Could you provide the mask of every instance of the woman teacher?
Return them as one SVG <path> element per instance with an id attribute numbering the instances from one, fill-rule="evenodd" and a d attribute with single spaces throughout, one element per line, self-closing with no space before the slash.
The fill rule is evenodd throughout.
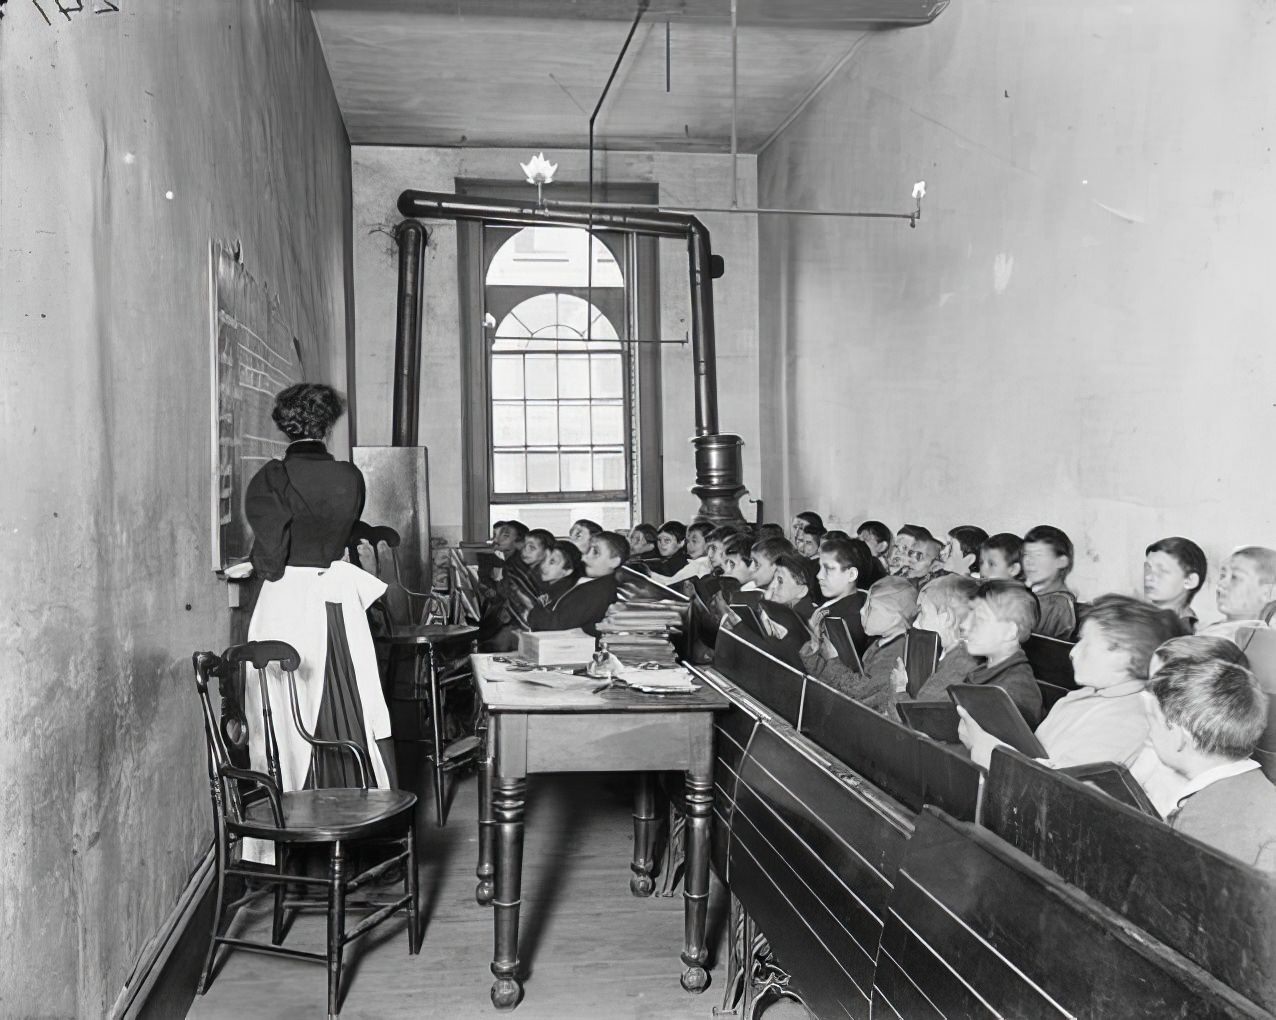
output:
<path id="1" fill-rule="evenodd" d="M 365 611 L 387 590 L 381 579 L 341 559 L 343 552 L 363 508 L 366 490 L 363 476 L 355 465 L 334 459 L 324 442 L 345 408 L 341 396 L 326 384 L 298 383 L 278 393 L 271 417 L 290 441 L 282 460 L 269 460 L 249 482 L 245 500 L 246 516 L 255 536 L 249 559 L 253 571 L 263 582 L 249 627 L 248 640 L 282 640 L 296 648 L 302 662 L 295 676 L 302 724 L 319 738 L 353 740 L 368 750 L 374 775 L 367 777 L 368 786 L 391 786 L 386 763 L 376 741 L 390 738 L 389 718 Z M 284 790 L 357 785 L 358 773 L 351 755 L 345 752 L 313 752 L 293 723 L 286 676 L 272 665 L 268 678 Z M 250 767 L 265 771 L 265 745 L 260 726 L 250 726 Z M 245 693 L 249 720 L 261 719 L 260 688 L 250 682 Z"/>

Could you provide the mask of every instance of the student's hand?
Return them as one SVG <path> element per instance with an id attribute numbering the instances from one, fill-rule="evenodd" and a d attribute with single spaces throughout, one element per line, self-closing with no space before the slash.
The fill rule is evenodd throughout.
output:
<path id="1" fill-rule="evenodd" d="M 225 577 L 235 580 L 243 580 L 249 577 L 253 574 L 253 566 L 251 562 L 247 560 L 227 567 L 223 572 Z"/>
<path id="2" fill-rule="evenodd" d="M 904 662 L 901 656 L 897 661 L 891 672 L 891 680 L 896 694 L 901 694 L 906 691 L 908 682 L 908 677 Z"/>
<path id="3" fill-rule="evenodd" d="M 989 769 L 992 750 L 997 746 L 1009 746 L 986 732 L 963 707 L 956 706 L 960 719 L 958 730 L 959 739 L 971 751 L 971 760 L 985 770 Z"/>

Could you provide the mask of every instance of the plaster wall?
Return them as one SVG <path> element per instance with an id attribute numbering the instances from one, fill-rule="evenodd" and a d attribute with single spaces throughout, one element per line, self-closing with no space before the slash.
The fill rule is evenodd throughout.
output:
<path id="1" fill-rule="evenodd" d="M 0 24 L 0 440 L 5 483 L 0 490 L 0 684 L 0 918 L 0 1016 L 106 1016 L 147 939 L 157 932 L 212 838 L 201 726 L 189 665 L 193 650 L 226 646 L 233 626 L 225 586 L 210 569 L 209 248 L 213 239 L 241 242 L 246 267 L 280 294 L 284 316 L 320 352 L 323 376 L 345 386 L 349 146 L 308 10 L 292 0 L 133 0 L 112 14 L 96 1 L 68 18 L 31 3 L 9 3 Z"/>
<path id="2" fill-rule="evenodd" d="M 357 354 L 357 443 L 371 445 L 390 443 L 398 255 L 392 233 L 400 218 L 395 205 L 404 188 L 453 192 L 458 179 L 519 181 L 518 167 L 535 147 L 525 150 L 356 146 L 352 149 Z M 463 392 L 460 359 L 460 295 L 455 224 L 448 221 L 426 221 L 430 239 L 425 254 L 420 442 L 430 448 L 431 531 L 454 541 L 460 539 L 463 519 Z M 757 241 L 756 217 L 731 214 L 703 214 L 715 251 L 725 257 L 728 273 L 715 283 L 720 428 L 743 436 L 745 480 L 755 498 L 759 492 Z M 731 160 L 721 155 L 609 152 L 596 154 L 596 181 L 657 183 L 663 205 L 726 207 L 731 199 Z M 688 520 L 700 504 L 688 491 L 696 478 L 690 438 L 694 433 L 694 384 L 690 345 L 661 347 L 664 499 L 666 516 Z M 685 245 L 662 240 L 660 250 L 661 339 L 680 339 L 689 335 L 689 303 Z M 560 165 L 556 181 L 586 182 L 588 154 L 578 151 L 550 151 L 545 156 Z M 755 197 L 756 159 L 748 156 L 738 158 L 738 203 L 751 208 Z"/>
<path id="3" fill-rule="evenodd" d="M 764 490 L 782 494 L 787 512 L 813 506 L 837 524 L 873 517 L 943 529 L 966 522 L 1019 533 L 1046 520 L 1065 528 L 1078 546 L 1073 582 L 1083 597 L 1139 586 L 1143 548 L 1163 534 L 1187 534 L 1205 547 L 1212 564 L 1238 543 L 1276 544 L 1276 509 L 1264 487 L 1276 466 L 1270 295 L 1270 240 L 1276 230 L 1276 196 L 1271 187 L 1276 111 L 1276 32 L 1269 4 L 1261 2 L 961 0 L 927 27 L 868 35 L 849 64 L 759 157 L 759 191 L 763 205 L 908 211 L 913 181 L 926 180 L 925 216 L 914 231 L 898 221 L 769 218 L 759 233 L 762 370 L 778 400 L 764 400 Z M 1212 591 L 1197 600 L 1203 618 L 1214 616 Z"/>

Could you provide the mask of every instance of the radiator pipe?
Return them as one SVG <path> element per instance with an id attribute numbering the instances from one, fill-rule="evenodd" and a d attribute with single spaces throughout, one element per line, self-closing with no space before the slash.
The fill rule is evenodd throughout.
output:
<path id="1" fill-rule="evenodd" d="M 408 218 L 455 220 L 517 226 L 564 226 L 617 231 L 641 235 L 685 240 L 688 247 L 692 351 L 695 374 L 695 437 L 697 480 L 691 491 L 702 499 L 700 516 L 714 521 L 743 520 L 737 500 L 746 490 L 742 483 L 741 437 L 719 433 L 712 281 L 724 274 L 723 260 L 712 253 L 710 232 L 696 216 L 641 207 L 576 208 L 510 200 L 484 199 L 407 189 L 401 193 L 398 202 L 399 213 Z"/>
<path id="2" fill-rule="evenodd" d="M 427 239 L 425 228 L 418 222 L 409 219 L 400 223 L 395 232 L 395 238 L 399 248 L 399 261 L 392 421 L 392 445 L 397 447 L 414 446 L 418 443 L 419 397 L 423 288 L 423 257 Z"/>

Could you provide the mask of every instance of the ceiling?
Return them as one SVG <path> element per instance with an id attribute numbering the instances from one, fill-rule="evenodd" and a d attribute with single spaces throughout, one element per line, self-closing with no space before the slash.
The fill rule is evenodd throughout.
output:
<path id="1" fill-rule="evenodd" d="M 340 106 L 353 144 L 585 148 L 590 118 L 630 28 L 639 0 L 309 0 Z M 607 149 L 729 151 L 731 142 L 732 82 L 730 0 L 651 0 L 596 122 L 596 144 Z M 949 0 L 738 0 L 736 123 L 739 151 L 756 152 L 871 30 L 929 23 Z"/>

